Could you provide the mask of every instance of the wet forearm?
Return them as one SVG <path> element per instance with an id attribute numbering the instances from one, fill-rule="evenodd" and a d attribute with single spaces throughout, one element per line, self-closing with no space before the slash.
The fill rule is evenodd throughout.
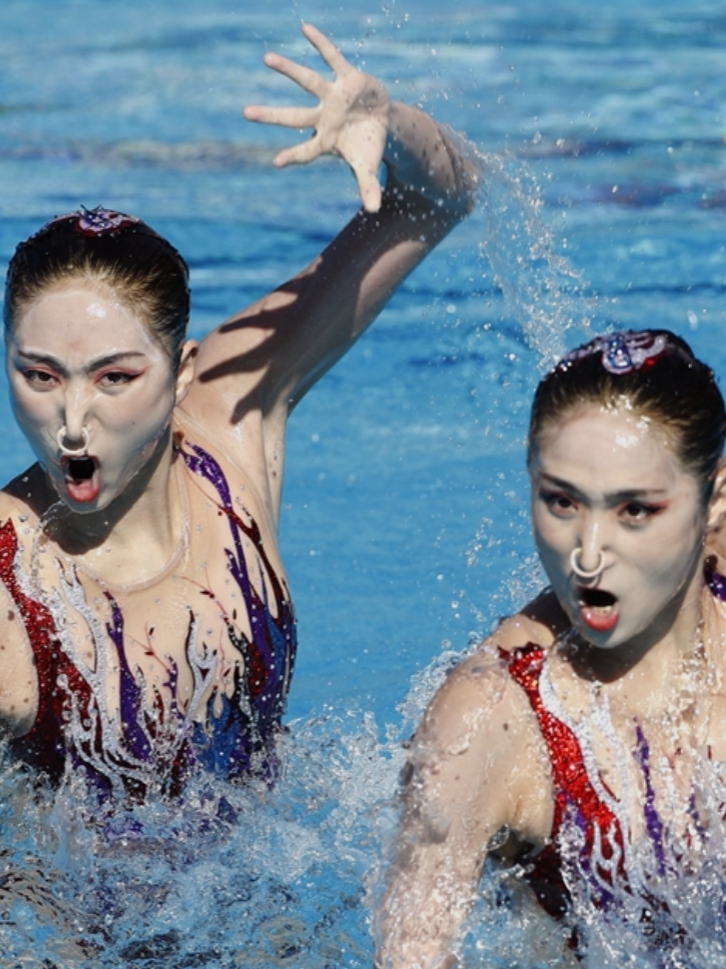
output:
<path id="1" fill-rule="evenodd" d="M 440 125 L 424 112 L 401 102 L 392 102 L 390 106 L 389 129 L 384 158 L 389 175 L 385 195 L 411 193 L 425 200 L 435 209 L 455 220 L 465 217 L 473 208 L 478 179 L 478 170 L 475 151 L 460 135 Z"/>

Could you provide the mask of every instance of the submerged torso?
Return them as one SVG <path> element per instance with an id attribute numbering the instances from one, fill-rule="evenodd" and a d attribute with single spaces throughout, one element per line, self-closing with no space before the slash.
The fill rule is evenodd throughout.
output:
<path id="1" fill-rule="evenodd" d="M 690 930 L 675 918 L 673 899 L 684 878 L 697 880 L 726 834 L 726 705 L 724 701 L 722 649 L 726 630 L 726 579 L 710 568 L 705 569 L 701 637 L 672 676 L 670 695 L 658 710 L 628 711 L 619 705 L 617 683 L 582 682 L 572 671 L 565 649 L 530 641 L 499 653 L 508 677 L 525 696 L 531 743 L 537 745 L 541 777 L 530 777 L 533 802 L 549 801 L 550 809 L 535 816 L 551 818 L 549 830 L 523 830 L 522 875 L 550 915 L 563 916 L 574 906 L 577 925 L 591 924 L 588 911 L 613 908 L 642 923 L 647 936 L 658 922 L 659 945 L 682 945 Z"/>
<path id="2" fill-rule="evenodd" d="M 266 514 L 242 474 L 191 422 L 176 426 L 172 474 L 178 485 L 185 522 L 177 549 L 162 571 L 138 584 L 110 585 L 48 539 L 42 524 L 16 498 L 22 491 L 17 481 L 7 494 L 0 532 L 0 576 L 8 618 L 3 648 L 19 663 L 30 664 L 28 681 L 36 691 L 32 726 L 12 742 L 19 754 L 57 778 L 67 766 L 84 767 L 103 789 L 140 796 L 153 787 L 174 791 L 196 764 L 231 777 L 271 772 L 272 742 L 280 722 L 295 655 L 295 623 L 290 600 Z"/>

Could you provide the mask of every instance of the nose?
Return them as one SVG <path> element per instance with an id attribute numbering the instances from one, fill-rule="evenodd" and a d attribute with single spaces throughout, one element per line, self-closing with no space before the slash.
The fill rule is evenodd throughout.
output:
<path id="1" fill-rule="evenodd" d="M 62 445 L 69 450 L 81 449 L 87 446 L 89 435 L 88 427 L 89 409 L 89 402 L 88 395 L 81 386 L 69 385 L 65 397 L 61 415 L 62 425 Z M 59 444 L 61 436 L 59 431 Z"/>
<path id="2" fill-rule="evenodd" d="M 601 573 L 607 562 L 607 543 L 602 522 L 598 516 L 592 515 L 586 517 L 582 525 L 579 536 L 579 546 L 573 551 L 572 556 L 573 571 L 577 573 L 580 578 L 594 578 Z"/>

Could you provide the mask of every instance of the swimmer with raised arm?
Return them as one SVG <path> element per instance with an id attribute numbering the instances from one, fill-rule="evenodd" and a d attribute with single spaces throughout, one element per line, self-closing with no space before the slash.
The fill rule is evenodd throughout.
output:
<path id="1" fill-rule="evenodd" d="M 722 455 L 726 425 L 724 404 L 713 374 L 678 337 L 664 330 L 604 336 L 571 353 L 541 381 L 532 407 L 528 451 L 534 536 L 551 587 L 498 630 L 451 673 L 432 701 L 412 742 L 404 779 L 401 827 L 378 920 L 380 969 L 431 969 L 456 965 L 457 940 L 474 901 L 487 854 L 521 863 L 520 876 L 546 913 L 567 924 L 565 947 L 585 958 L 588 932 L 576 919 L 585 909 L 591 930 L 620 905 L 643 940 L 660 953 L 691 944 L 688 925 L 679 924 L 663 894 L 673 871 L 697 872 L 698 861 L 709 858 L 708 831 L 721 828 L 726 802 L 726 650 L 726 590 L 723 521 L 726 504 Z"/>
<path id="2" fill-rule="evenodd" d="M 475 181 L 454 139 L 422 112 L 390 100 L 381 82 L 353 68 L 325 36 L 308 24 L 302 30 L 335 75 L 333 80 L 272 53 L 265 64 L 319 98 L 314 108 L 247 107 L 248 120 L 315 130 L 311 139 L 280 153 L 275 164 L 304 163 L 330 152 L 349 162 L 359 184 L 363 208 L 308 268 L 195 344 L 184 337 L 189 311 L 188 267 L 174 248 L 138 218 L 96 207 L 56 218 L 18 247 L 8 271 L 4 312 L 8 372 L 13 410 L 39 462 L 7 486 L 0 497 L 0 596 L 3 621 L 0 667 L 0 716 L 16 753 L 57 781 L 68 770 L 83 770 L 105 792 L 134 797 L 178 790 L 196 765 L 235 779 L 254 771 L 267 777 L 295 658 L 295 620 L 277 544 L 287 418 L 295 405 L 369 325 L 404 278 L 471 208 Z M 382 161 L 388 172 L 383 190 L 377 176 Z"/>

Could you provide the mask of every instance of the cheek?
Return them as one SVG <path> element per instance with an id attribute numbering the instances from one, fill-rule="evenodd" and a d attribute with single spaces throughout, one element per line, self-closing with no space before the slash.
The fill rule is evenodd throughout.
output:
<path id="1" fill-rule="evenodd" d="M 699 522 L 691 522 L 679 528 L 665 529 L 648 541 L 633 544 L 630 560 L 637 571 L 641 581 L 655 593 L 671 593 L 682 586 L 699 566 L 703 553 L 703 529 Z"/>
<path id="2" fill-rule="evenodd" d="M 554 519 L 550 513 L 539 505 L 535 505 L 532 510 L 532 517 L 533 533 L 536 545 L 542 555 L 549 557 L 557 557 L 569 552 L 571 541 L 570 530 L 565 522 Z"/>
<path id="3" fill-rule="evenodd" d="M 115 435 L 141 439 L 155 436 L 156 432 L 167 425 L 174 405 L 173 389 L 167 386 L 159 391 L 140 393 L 122 403 L 118 400 L 109 400 L 104 408 L 103 423 L 108 430 Z"/>
<path id="4" fill-rule="evenodd" d="M 570 573 L 569 558 L 571 551 L 571 543 L 563 541 L 562 533 L 552 534 L 546 529 L 539 529 L 535 528 L 534 537 L 540 561 L 550 583 L 555 590 L 563 591 L 568 582 Z"/>
<path id="5" fill-rule="evenodd" d="M 692 570 L 694 561 L 700 558 L 702 550 L 702 542 L 691 535 L 690 541 L 675 542 L 671 545 L 665 544 L 655 548 L 643 549 L 636 560 L 641 572 L 646 575 L 653 586 L 665 586 L 671 584 L 677 584 Z"/>
<path id="6" fill-rule="evenodd" d="M 53 415 L 52 407 L 42 395 L 31 395 L 23 392 L 23 388 L 17 388 L 10 385 L 10 402 L 12 410 L 19 425 L 27 436 L 38 437 L 42 436 L 44 428 Z"/>

